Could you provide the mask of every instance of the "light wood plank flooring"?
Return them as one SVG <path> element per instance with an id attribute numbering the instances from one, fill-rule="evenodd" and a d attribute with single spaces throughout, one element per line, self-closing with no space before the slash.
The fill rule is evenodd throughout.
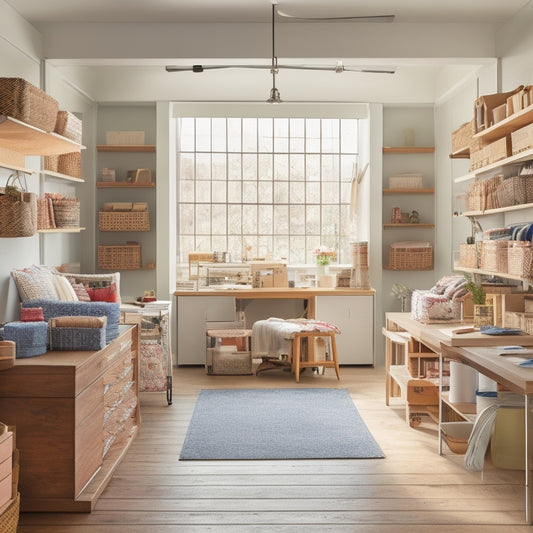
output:
<path id="1" fill-rule="evenodd" d="M 428 531 L 496 533 L 533 530 L 525 522 L 525 496 L 523 472 L 492 469 L 489 463 L 483 474 L 466 471 L 462 457 L 448 451 L 440 457 L 437 452 L 436 425 L 428 420 L 417 428 L 409 428 L 402 405 L 384 406 L 384 368 L 341 367 L 341 382 L 337 381 L 333 370 L 329 368 L 323 376 L 315 376 L 308 368 L 297 385 L 290 373 L 277 369 L 254 376 L 206 376 L 202 367 L 184 367 L 174 371 L 174 404 L 168 407 L 163 393 L 142 393 L 142 423 L 139 435 L 91 514 L 52 514 L 22 513 L 18 533 L 150 533 L 249 532 L 259 533 L 314 532 L 377 532 L 424 533 Z M 385 459 L 361 460 L 236 461 L 179 462 L 178 457 L 198 392 L 203 388 L 256 388 L 293 387 L 324 387 L 347 388 L 366 423 L 386 455 Z"/>

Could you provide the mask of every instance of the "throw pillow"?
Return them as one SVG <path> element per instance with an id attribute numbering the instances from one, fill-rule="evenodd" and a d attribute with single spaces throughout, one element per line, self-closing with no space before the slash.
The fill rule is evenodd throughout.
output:
<path id="1" fill-rule="evenodd" d="M 106 287 L 92 288 L 86 287 L 86 290 L 89 295 L 90 300 L 94 301 L 113 302 L 114 303 L 118 302 L 118 294 L 116 284 L 112 283 L 112 284 Z"/>
<path id="2" fill-rule="evenodd" d="M 53 276 L 54 283 L 60 301 L 77 301 L 79 300 L 77 295 L 69 281 L 63 276 L 59 274 Z"/>
<path id="3" fill-rule="evenodd" d="M 52 270 L 46 267 L 36 265 L 22 269 L 12 269 L 11 274 L 17 287 L 21 301 L 35 300 L 44 299 L 57 301 L 59 298 L 54 283 Z"/>
<path id="4" fill-rule="evenodd" d="M 91 301 L 88 293 L 85 287 L 82 283 L 72 283 L 72 287 L 76 295 L 78 300 L 82 302 L 89 302 Z"/>

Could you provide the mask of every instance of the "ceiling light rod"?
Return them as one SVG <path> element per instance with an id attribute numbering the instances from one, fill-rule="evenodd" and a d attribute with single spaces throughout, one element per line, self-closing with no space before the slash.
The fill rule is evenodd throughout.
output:
<path id="1" fill-rule="evenodd" d="M 274 0 L 272 2 L 272 58 L 271 69 L 273 84 L 269 97 L 266 102 L 269 103 L 282 103 L 279 91 L 276 87 L 276 75 L 279 71 L 277 62 L 277 58 L 275 52 L 275 6 L 278 1 Z"/>

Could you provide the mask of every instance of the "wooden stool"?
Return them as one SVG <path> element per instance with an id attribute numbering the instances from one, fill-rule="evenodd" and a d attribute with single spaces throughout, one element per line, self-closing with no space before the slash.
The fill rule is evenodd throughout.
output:
<path id="1" fill-rule="evenodd" d="M 292 345 L 292 361 L 291 365 L 297 382 L 298 382 L 301 368 L 314 367 L 334 368 L 338 379 L 340 381 L 340 374 L 337 353 L 335 335 L 335 331 L 304 331 L 294 333 Z M 317 337 L 330 339 L 331 353 L 331 360 L 316 360 L 315 355 L 314 344 Z M 301 345 L 302 339 L 307 339 L 308 349 L 308 360 L 304 361 L 301 360 Z"/>

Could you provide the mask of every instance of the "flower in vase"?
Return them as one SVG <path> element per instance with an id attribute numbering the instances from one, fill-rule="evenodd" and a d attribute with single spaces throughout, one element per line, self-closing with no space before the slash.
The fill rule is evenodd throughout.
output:
<path id="1" fill-rule="evenodd" d="M 331 261 L 336 261 L 336 252 L 328 247 L 320 246 L 314 250 L 313 254 L 315 255 L 317 265 L 324 266 L 329 265 Z"/>

